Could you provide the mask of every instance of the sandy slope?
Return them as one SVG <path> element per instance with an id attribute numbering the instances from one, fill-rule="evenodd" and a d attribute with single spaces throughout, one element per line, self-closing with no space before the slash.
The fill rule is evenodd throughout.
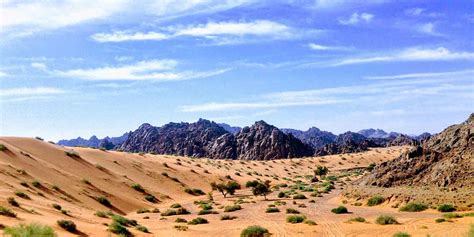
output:
<path id="1" fill-rule="evenodd" d="M 209 193 L 211 181 L 228 180 L 227 175 L 243 184 L 247 181 L 258 178 L 272 180 L 272 184 L 292 183 L 283 179 L 313 174 L 312 170 L 319 164 L 327 165 L 333 173 L 340 173 L 336 170 L 364 167 L 371 163 L 377 163 L 397 157 L 405 147 L 397 147 L 378 149 L 358 154 L 260 162 L 233 161 L 198 159 L 170 156 L 143 154 L 133 154 L 85 148 L 67 148 L 34 139 L 26 138 L 2 137 L 0 143 L 6 146 L 8 150 L 0 153 L 0 206 L 8 207 L 18 214 L 17 218 L 0 217 L 0 223 L 7 226 L 19 223 L 40 222 L 54 227 L 61 236 L 74 236 L 58 228 L 56 221 L 60 219 L 74 220 L 83 236 L 108 236 L 107 227 L 111 220 L 94 216 L 96 210 L 109 210 L 94 199 L 98 196 L 106 196 L 114 206 L 110 210 L 136 220 L 150 230 L 152 234 L 145 234 L 129 228 L 137 236 L 238 236 L 241 230 L 250 225 L 258 224 L 269 229 L 273 236 L 387 236 L 399 231 L 405 231 L 415 236 L 460 236 L 467 231 L 474 218 L 463 218 L 440 224 L 433 222 L 441 214 L 432 210 L 419 213 L 401 213 L 387 206 L 378 207 L 354 206 L 347 205 L 352 214 L 340 215 L 332 214 L 329 210 L 341 204 L 340 189 L 344 184 L 336 185 L 337 189 L 328 194 L 305 200 L 297 200 L 297 204 L 292 204 L 293 200 L 276 198 L 276 191 L 265 202 L 262 197 L 254 198 L 248 189 L 239 190 L 235 196 L 224 198 L 214 191 L 215 206 L 219 214 L 202 216 L 209 220 L 210 224 L 190 226 L 187 231 L 179 231 L 173 228 L 176 216 L 162 218 L 159 213 L 135 214 L 139 208 L 158 208 L 163 212 L 173 203 L 180 203 L 193 214 L 178 216 L 190 220 L 195 218 L 200 208 L 192 203 L 196 200 L 205 200 L 207 196 L 193 196 L 184 192 L 185 187 L 198 188 Z M 297 208 L 310 219 L 316 222 L 317 226 L 309 226 L 305 224 L 289 224 L 285 222 L 286 215 L 284 212 L 287 207 Z M 241 204 L 243 209 L 229 214 L 239 218 L 229 221 L 220 221 L 223 211 L 217 207 L 231 204 L 239 198 L 250 202 Z M 373 223 L 379 214 L 390 214 L 398 218 L 402 225 L 382 226 Z M 143 194 L 131 188 L 133 183 L 137 183 L 145 188 L 146 192 L 158 198 L 161 202 L 154 204 L 146 201 Z M 265 213 L 265 208 L 276 200 L 285 200 L 288 205 L 280 207 L 281 213 Z M 347 223 L 348 219 L 357 216 L 362 216 L 372 223 Z M 12 207 L 5 201 L 9 197 L 14 197 L 21 204 L 21 208 Z M 59 204 L 70 213 L 68 217 L 52 207 L 53 202 Z M 30 196 L 32 200 L 26 200 L 15 196 L 14 191 L 23 191 Z M 81 156 L 73 159 L 64 153 L 73 149 Z M 41 187 L 33 187 L 31 183 L 36 180 L 41 183 Z M 302 203 L 306 204 L 306 208 L 296 207 Z M 22 186 L 20 182 L 26 182 L 29 187 Z M 315 203 L 308 202 L 315 199 Z"/>

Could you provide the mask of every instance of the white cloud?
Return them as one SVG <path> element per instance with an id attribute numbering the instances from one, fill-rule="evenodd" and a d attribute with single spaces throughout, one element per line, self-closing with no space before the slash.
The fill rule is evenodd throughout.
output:
<path id="1" fill-rule="evenodd" d="M 321 45 L 313 43 L 309 43 L 308 46 L 311 49 L 319 51 L 340 51 L 349 50 L 351 49 L 347 47 L 337 46 L 329 46 Z"/>
<path id="2" fill-rule="evenodd" d="M 433 12 L 428 12 L 426 9 L 422 8 L 409 8 L 411 9 L 406 9 L 404 12 L 406 15 L 414 17 L 429 17 L 433 18 L 442 16 L 442 14 L 441 13 Z"/>
<path id="3" fill-rule="evenodd" d="M 0 78 L 3 77 L 9 76 L 8 75 L 8 74 L 2 71 L 0 71 Z"/>
<path id="4" fill-rule="evenodd" d="M 48 95 L 53 95 L 66 93 L 67 92 L 63 90 L 58 88 L 46 87 L 22 87 L 20 88 L 16 88 L 0 89 L 0 96 L 5 97 L 29 96 Z"/>
<path id="5" fill-rule="evenodd" d="M 370 57 L 352 58 L 343 59 L 338 62 L 332 64 L 331 66 L 337 66 L 378 62 L 408 61 L 438 61 L 461 60 L 474 60 L 474 52 L 454 52 L 442 47 L 432 49 L 414 48 L 405 49 L 401 51 L 390 54 L 386 54 L 373 56 Z"/>
<path id="6" fill-rule="evenodd" d="M 370 79 L 378 80 L 397 79 L 404 79 L 423 78 L 427 78 L 448 77 L 470 76 L 474 77 L 474 70 L 463 70 L 459 71 L 444 72 L 426 73 L 420 73 L 402 74 L 398 75 L 382 76 L 369 76 L 363 78 Z"/>
<path id="7" fill-rule="evenodd" d="M 109 81 L 120 81 L 118 80 L 133 81 L 151 80 L 156 81 L 173 81 L 194 79 L 210 77 L 224 73 L 231 69 L 222 69 L 210 71 L 197 72 L 189 71 L 177 71 L 178 61 L 168 59 L 164 60 L 157 60 L 141 61 L 136 63 L 111 67 L 107 67 L 84 69 L 76 69 L 64 71 L 58 70 L 50 71 L 57 76 L 75 78 L 86 80 Z"/>
<path id="8" fill-rule="evenodd" d="M 300 37 L 304 34 L 308 34 L 318 32 L 315 30 L 304 32 L 280 23 L 266 20 L 256 20 L 249 22 L 209 22 L 205 24 L 181 26 L 172 26 L 160 29 L 160 31 L 137 32 L 125 31 L 117 31 L 110 33 L 98 33 L 91 36 L 92 39 L 101 42 L 112 42 L 135 41 L 152 40 L 157 41 L 166 40 L 179 37 L 189 37 L 204 38 L 215 42 L 219 44 L 232 44 L 239 43 L 254 39 L 290 39 Z"/>
<path id="9" fill-rule="evenodd" d="M 0 1 L 0 34 L 7 34 L 14 37 L 30 35 L 37 32 L 59 29 L 60 28 L 101 20 L 108 21 L 114 21 L 116 18 L 122 22 L 134 22 L 146 16 L 154 17 L 154 20 L 166 19 L 188 15 L 199 14 L 203 14 L 222 11 L 243 5 L 248 4 L 253 2 L 253 0 L 199 0 L 187 1 L 177 0 L 155 1 L 113 0 L 83 0 L 79 1 L 73 0 L 60 1 L 55 0 L 51 1 Z"/>
<path id="10" fill-rule="evenodd" d="M 442 36 L 442 34 L 436 31 L 436 27 L 435 23 L 433 23 L 429 22 L 431 23 L 426 23 L 418 25 L 416 25 L 414 29 L 419 32 L 422 33 L 435 36 Z"/>
<path id="11" fill-rule="evenodd" d="M 30 64 L 31 66 L 32 67 L 39 70 L 46 70 L 47 68 L 45 64 L 43 63 L 34 62 Z"/>
<path id="12" fill-rule="evenodd" d="M 372 14 L 366 13 L 362 13 L 354 12 L 349 18 L 343 19 L 339 19 L 339 23 L 345 25 L 356 25 L 360 23 L 367 23 L 371 21 L 374 17 L 374 15 Z"/>

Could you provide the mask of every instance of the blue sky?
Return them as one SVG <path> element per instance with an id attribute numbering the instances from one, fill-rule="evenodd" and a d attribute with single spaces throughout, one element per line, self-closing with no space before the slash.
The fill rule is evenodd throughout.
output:
<path id="1" fill-rule="evenodd" d="M 144 122 L 159 125 L 172 121 L 194 121 L 201 117 L 242 127 L 262 119 L 277 126 L 304 129 L 313 126 L 337 133 L 371 127 L 413 134 L 424 132 L 438 132 L 449 125 L 463 121 L 474 109 L 474 5 L 472 1 L 301 1 L 204 0 L 152 1 L 7 1 L 0 2 L 0 134 L 12 136 L 41 136 L 52 141 L 63 138 L 116 135 L 135 129 Z"/>

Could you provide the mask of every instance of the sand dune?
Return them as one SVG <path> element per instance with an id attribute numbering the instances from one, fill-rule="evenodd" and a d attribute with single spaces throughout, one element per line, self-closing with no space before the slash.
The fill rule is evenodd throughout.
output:
<path id="1" fill-rule="evenodd" d="M 258 178 L 272 180 L 272 185 L 285 183 L 293 184 L 292 180 L 303 179 L 305 175 L 312 175 L 316 165 L 324 165 L 330 168 L 331 174 L 340 174 L 354 168 L 367 166 L 372 163 L 379 163 L 396 157 L 407 147 L 395 147 L 375 149 L 364 153 L 297 159 L 266 161 L 212 160 L 162 155 L 135 154 L 86 148 L 63 147 L 31 138 L 1 137 L 0 142 L 8 149 L 0 153 L 0 206 L 8 207 L 17 213 L 17 218 L 0 216 L 0 223 L 7 226 L 23 223 L 39 222 L 52 226 L 60 236 L 75 236 L 57 226 L 56 221 L 62 219 L 73 220 L 83 235 L 94 236 L 106 236 L 110 235 L 105 224 L 110 224 L 112 220 L 95 216 L 97 210 L 109 210 L 137 221 L 141 225 L 146 226 L 152 233 L 148 234 L 129 228 L 135 236 L 239 236 L 241 230 L 250 225 L 257 224 L 266 228 L 275 236 L 387 236 L 399 231 L 407 232 L 415 236 L 425 236 L 429 234 L 436 236 L 460 236 L 467 231 L 474 218 L 465 217 L 444 223 L 435 223 L 435 219 L 441 216 L 439 212 L 431 210 L 420 213 L 403 213 L 386 205 L 378 207 L 356 206 L 350 205 L 354 200 L 346 200 L 340 196 L 341 190 L 348 183 L 357 178 L 351 173 L 342 181 L 337 182 L 336 189 L 319 197 L 310 197 L 308 193 L 304 193 L 309 199 L 297 200 L 295 205 L 292 198 L 277 198 L 277 192 L 272 193 L 267 200 L 252 196 L 249 189 L 238 190 L 236 195 L 226 198 L 217 192 L 213 192 L 215 210 L 220 214 L 202 215 L 211 223 L 200 225 L 181 225 L 188 226 L 188 231 L 179 231 L 174 228 L 176 217 L 182 217 L 189 221 L 197 216 L 200 208 L 192 202 L 207 199 L 206 195 L 194 196 L 185 192 L 185 188 L 197 188 L 206 193 L 211 191 L 209 182 L 233 179 L 241 183 Z M 158 213 L 148 213 L 136 214 L 137 210 L 143 208 L 151 209 L 157 208 L 163 213 L 172 203 L 179 203 L 192 213 L 188 215 L 170 216 L 164 218 Z M 286 223 L 285 209 L 289 207 L 299 209 L 307 218 L 315 221 L 318 225 L 292 224 Z M 382 226 L 373 223 L 380 214 L 389 214 L 395 216 L 403 224 Z M 286 201 L 286 206 L 279 206 L 280 213 L 265 213 L 265 208 L 277 200 Z M 242 202 L 243 209 L 235 212 L 225 213 L 219 207 L 232 204 L 237 201 Z M 338 215 L 331 213 L 331 209 L 347 201 L 350 214 Z M 347 223 L 347 219 L 361 215 L 371 223 Z M 5 200 L 9 197 L 15 197 L 22 207 L 11 207 Z M 102 196 L 110 200 L 111 206 L 107 207 L 99 203 L 96 198 Z M 235 220 L 221 221 L 220 217 L 224 214 L 236 216 Z M 15 195 L 16 190 L 26 193 L 31 199 L 24 199 Z M 146 195 L 153 195 L 159 201 L 155 203 L 145 200 Z M 54 208 L 52 204 L 58 204 L 67 211 L 67 215 Z M 146 191 L 140 192 L 132 188 L 132 184 L 139 184 Z M 78 153 L 77 157 L 66 155 L 71 151 Z M 297 207 L 302 203 L 307 207 Z"/>

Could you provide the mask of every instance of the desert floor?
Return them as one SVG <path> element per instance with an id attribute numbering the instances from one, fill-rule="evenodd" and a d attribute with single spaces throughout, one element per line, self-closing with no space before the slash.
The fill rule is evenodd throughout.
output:
<path id="1" fill-rule="evenodd" d="M 364 153 L 269 161 L 212 160 L 172 156 L 105 151 L 97 149 L 63 147 L 33 138 L 0 137 L 0 141 L 7 149 L 0 152 L 0 206 L 7 207 L 18 215 L 14 218 L 0 215 L 0 224 L 4 226 L 36 222 L 52 226 L 60 236 L 115 236 L 107 230 L 112 219 L 95 216 L 96 211 L 111 211 L 135 220 L 150 230 L 149 235 L 131 227 L 127 228 L 136 236 L 239 236 L 242 229 L 252 225 L 259 225 L 268 229 L 273 236 L 390 236 L 398 232 L 406 232 L 413 236 L 466 236 L 474 217 L 453 218 L 443 223 L 434 222 L 444 214 L 432 208 L 422 212 L 401 212 L 394 207 L 404 205 L 403 200 L 389 200 L 381 205 L 370 207 L 366 205 L 366 197 L 377 194 L 404 193 L 417 199 L 416 193 L 428 198 L 432 192 L 457 205 L 462 206 L 461 214 L 469 213 L 472 202 L 472 190 L 452 192 L 426 189 L 419 192 L 413 188 L 399 189 L 385 189 L 358 186 L 353 182 L 361 177 L 369 164 L 383 162 L 397 157 L 406 147 L 377 148 Z M 186 187 L 200 189 L 206 193 L 211 192 L 210 181 L 228 181 L 233 179 L 244 187 L 226 198 L 216 191 L 212 192 L 213 200 L 212 205 L 217 214 L 197 215 L 201 209 L 194 201 L 208 201 L 208 195 L 195 196 L 185 192 Z M 265 201 L 263 196 L 255 197 L 245 186 L 245 182 L 256 179 L 271 180 L 272 185 L 288 184 L 269 195 Z M 309 182 L 317 165 L 327 166 L 330 172 L 328 176 L 335 176 L 334 189 L 327 193 L 323 192 L 325 180 L 314 183 Z M 309 225 L 304 223 L 292 224 L 286 222 L 286 208 L 298 209 L 308 219 L 315 221 L 317 225 Z M 192 213 L 187 215 L 161 216 L 173 203 L 178 203 Z M 56 220 L 73 220 L 80 232 L 74 234 L 66 232 L 57 225 Z M 396 225 L 379 225 L 374 222 L 379 215 L 391 215 L 401 223 Z M 193 225 L 175 222 L 176 218 L 191 220 L 199 216 L 208 220 L 209 224 Z M 281 198 L 276 197 L 280 191 L 303 194 L 308 198 L 294 200 L 292 196 Z M 341 205 L 347 206 L 349 214 L 334 214 L 330 210 Z M 225 213 L 223 207 L 238 203 L 243 209 Z M 95 200 L 101 195 L 110 200 L 111 207 L 106 207 Z M 266 213 L 267 206 L 276 204 L 280 212 Z M 20 203 L 20 207 L 13 207 L 6 200 L 11 196 Z M 367 223 L 351 222 L 347 220 L 359 216 L 366 219 Z M 295 189 L 291 190 L 292 185 L 320 191 L 316 196 L 313 191 Z M 155 203 L 145 200 L 145 195 L 152 195 L 159 200 Z M 160 213 L 147 212 L 138 214 L 139 209 L 152 210 L 158 208 Z M 224 215 L 236 216 L 234 220 L 219 220 Z M 66 155 L 66 151 L 74 150 L 79 156 L 73 157 Z M 133 183 L 143 187 L 145 191 L 138 191 L 132 188 Z M 29 200 L 16 195 L 18 191 L 27 193 Z M 52 204 L 59 204 L 64 212 L 53 208 Z M 174 226 L 186 226 L 188 230 L 179 230 Z M 369 195 L 353 195 L 359 191 Z"/>

